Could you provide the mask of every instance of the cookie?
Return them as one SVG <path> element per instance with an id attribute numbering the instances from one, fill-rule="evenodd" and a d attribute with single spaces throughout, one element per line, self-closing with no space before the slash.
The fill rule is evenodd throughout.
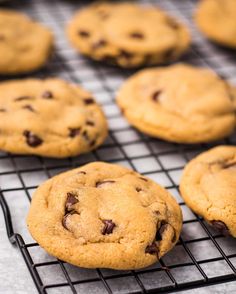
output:
<path id="1" fill-rule="evenodd" d="M 127 80 L 121 88 L 117 97 L 117 102 L 125 116 L 131 124 L 146 134 L 169 141 L 180 143 L 195 143 L 206 142 L 220 139 L 227 136 L 233 132 L 235 124 L 235 116 L 230 85 L 210 70 L 195 67 L 185 64 L 178 64 L 173 66 L 143 70 L 137 73 Z"/>
<path id="2" fill-rule="evenodd" d="M 0 83 L 0 149 L 6 151 L 19 154 L 32 154 L 53 157 L 59 157 L 75 156 L 92 150 L 99 146 L 104 140 L 107 134 L 107 124 L 103 112 L 89 93 L 78 86 L 56 78 L 42 80 L 36 79 L 14 80 Z"/>
<path id="3" fill-rule="evenodd" d="M 132 3 L 98 3 L 87 6 L 76 14 L 68 25 L 67 34 L 73 46 L 83 54 L 95 60 L 103 61 L 126 68 L 137 67 L 143 65 L 149 65 L 169 62 L 177 59 L 188 49 L 190 42 L 190 36 L 186 27 L 170 16 L 156 7 L 147 7 Z"/>
<path id="4" fill-rule="evenodd" d="M 202 0 L 198 5 L 195 16 L 195 20 L 198 27 L 209 39 L 220 44 L 221 45 L 236 49 L 236 0 L 226 0 L 222 1 L 218 0 Z"/>
<path id="5" fill-rule="evenodd" d="M 26 16 L 13 10 L 1 9 L 0 14 L 0 73 L 5 75 L 12 74 L 24 73 L 33 71 L 43 66 L 46 62 L 52 50 L 53 38 L 51 31 L 47 28 L 38 23 L 37 23 Z"/>
<path id="6" fill-rule="evenodd" d="M 34 239 L 50 254 L 60 259 L 81 267 L 91 268 L 136 269 L 145 267 L 155 262 L 175 245 L 179 237 L 182 225 L 182 214 L 179 206 L 169 192 L 151 180 L 133 171 L 118 165 L 101 162 L 94 162 L 73 170 L 63 173 L 48 180 L 37 189 L 34 195 L 27 219 L 28 228 Z"/>
<path id="7" fill-rule="evenodd" d="M 180 185 L 180 191 L 186 203 L 193 211 L 202 216 L 205 220 L 222 233 L 226 235 L 231 235 L 236 237 L 236 146 L 219 146 L 201 154 L 187 164 L 184 170 Z"/>

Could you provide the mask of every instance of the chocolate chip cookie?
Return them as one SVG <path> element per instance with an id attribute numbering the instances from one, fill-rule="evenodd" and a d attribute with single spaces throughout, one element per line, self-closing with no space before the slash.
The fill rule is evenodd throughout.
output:
<path id="1" fill-rule="evenodd" d="M 191 161 L 185 168 L 180 185 L 180 190 L 183 197 L 188 206 L 195 212 L 203 217 L 208 222 L 222 233 L 226 235 L 231 235 L 236 237 L 236 146 L 219 146 L 201 154 Z"/>
<path id="2" fill-rule="evenodd" d="M 203 68 L 199 68 L 184 64 L 179 64 L 161 68 L 143 70 L 127 80 L 121 88 L 118 94 L 117 101 L 128 121 L 141 131 L 149 135 L 169 141 L 181 143 L 195 143 L 213 141 L 227 136 L 233 132 L 235 124 L 235 113 L 233 104 L 231 87 L 228 83 L 211 71 Z"/>
<path id="3" fill-rule="evenodd" d="M 0 83 L 0 119 L 1 123 L 0 128 L 0 149 L 13 153 L 24 154 L 33 154 L 52 157 L 60 157 L 75 156 L 93 149 L 100 145 L 104 140 L 107 134 L 107 124 L 103 113 L 101 109 L 96 103 L 91 94 L 74 84 L 69 83 L 59 79 L 54 78 L 45 80 L 35 79 L 17 80 Z"/>
<path id="4" fill-rule="evenodd" d="M 202 0 L 199 4 L 196 13 L 195 17 L 196 23 L 200 30 L 210 39 L 222 45 L 232 48 L 236 48 L 236 0 L 223 0 L 225 1 L 217 0 Z"/>
<path id="5" fill-rule="evenodd" d="M 75 48 L 79 50 L 82 54 L 86 55 L 96 60 L 100 60 L 126 68 L 130 68 L 145 65 L 149 65 L 169 62 L 177 59 L 188 49 L 190 42 L 190 36 L 186 27 L 173 18 L 156 7 L 147 7 L 132 3 L 98 3 L 87 6 L 76 14 L 68 26 L 67 32 L 69 39 Z"/>
<path id="6" fill-rule="evenodd" d="M 51 31 L 47 28 L 36 22 L 24 15 L 13 10 L 1 9 L 0 14 L 0 73 L 5 75 L 10 74 L 26 73 L 27 72 L 33 71 L 43 66 L 46 62 L 52 50 L 53 38 Z"/>
<path id="7" fill-rule="evenodd" d="M 100 162 L 95 162 L 61 174 L 47 181 L 38 188 L 34 194 L 27 220 L 29 230 L 35 240 L 49 253 L 63 260 L 78 266 L 90 268 L 134 269 L 143 268 L 155 262 L 175 245 L 179 237 L 182 225 L 182 214 L 179 206 L 169 192 L 151 180 L 121 166 Z"/>

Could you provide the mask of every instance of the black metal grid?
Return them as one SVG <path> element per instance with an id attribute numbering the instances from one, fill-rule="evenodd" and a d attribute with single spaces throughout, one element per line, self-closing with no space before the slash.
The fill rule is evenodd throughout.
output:
<path id="1" fill-rule="evenodd" d="M 126 71 L 92 62 L 75 53 L 73 49 L 67 44 L 64 34 L 64 26 L 74 11 L 82 5 L 80 1 L 56 0 L 11 1 L 10 7 L 23 11 L 42 22 L 52 27 L 57 38 L 56 52 L 48 66 L 39 73 L 32 75 L 42 77 L 53 76 L 57 75 L 71 81 L 80 83 L 86 88 L 94 93 L 98 101 L 102 104 L 109 122 L 110 130 L 109 137 L 102 147 L 90 154 L 78 157 L 59 160 L 29 156 L 31 157 L 0 153 L 0 199 L 6 223 L 7 232 L 10 242 L 16 243 L 22 254 L 34 281 L 39 293 L 146 293 L 153 292 L 164 293 L 236 280 L 236 242 L 231 238 L 226 238 L 212 230 L 203 220 L 188 209 L 178 193 L 178 187 L 179 177 L 187 161 L 197 154 L 217 144 L 236 144 L 236 135 L 223 141 L 212 144 L 202 144 L 193 146 L 173 144 L 150 138 L 138 132 L 128 125 L 122 116 L 114 101 L 115 93 L 119 86 L 133 71 Z M 157 264 L 145 269 L 136 271 L 116 271 L 100 269 L 92 270 L 80 269 L 53 258 L 42 252 L 39 246 L 27 237 L 14 231 L 11 218 L 15 211 L 10 209 L 12 199 L 9 195 L 13 193 L 19 195 L 17 201 L 30 201 L 32 193 L 39 183 L 57 173 L 94 160 L 100 160 L 123 164 L 150 177 L 164 186 L 174 195 L 181 206 L 184 214 L 184 221 L 183 232 L 179 241 L 175 248 Z M 196 1 L 190 0 L 152 0 L 150 1 L 139 1 L 159 5 L 188 24 L 193 34 L 193 45 L 188 55 L 184 57 L 182 61 L 209 67 L 233 82 L 236 82 L 236 66 L 235 55 L 232 51 L 220 48 L 204 40 L 192 24 L 191 17 Z"/>

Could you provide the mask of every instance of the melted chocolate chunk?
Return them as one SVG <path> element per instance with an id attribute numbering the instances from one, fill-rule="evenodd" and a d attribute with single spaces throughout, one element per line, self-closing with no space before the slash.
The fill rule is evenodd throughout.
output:
<path id="1" fill-rule="evenodd" d="M 236 162 L 231 162 L 223 164 L 223 167 L 224 169 L 233 168 L 235 167 L 236 169 Z"/>
<path id="2" fill-rule="evenodd" d="M 2 108 L 0 108 L 0 112 L 6 112 L 6 109 Z"/>
<path id="3" fill-rule="evenodd" d="M 179 24 L 173 19 L 171 18 L 167 18 L 167 22 L 168 26 L 169 26 L 174 29 L 178 29 L 179 28 Z"/>
<path id="4" fill-rule="evenodd" d="M 124 58 L 129 59 L 133 57 L 133 54 L 128 52 L 125 50 L 121 49 L 120 51 L 120 55 L 119 56 Z"/>
<path id="5" fill-rule="evenodd" d="M 216 229 L 222 234 L 226 236 L 230 235 L 229 231 L 225 223 L 221 221 L 217 221 L 213 220 L 215 221 L 211 221 L 212 226 Z"/>
<path id="6" fill-rule="evenodd" d="M 154 255 L 154 254 L 158 255 L 159 251 L 154 241 L 152 244 L 147 246 L 145 250 L 145 253 L 151 254 Z"/>
<path id="7" fill-rule="evenodd" d="M 90 33 L 87 31 L 83 30 L 79 30 L 78 33 L 78 35 L 84 38 L 86 38 L 90 37 Z"/>
<path id="8" fill-rule="evenodd" d="M 26 109 L 32 112 L 35 112 L 34 108 L 30 105 L 25 105 L 21 108 Z"/>
<path id="9" fill-rule="evenodd" d="M 164 221 L 162 221 L 159 229 L 156 234 L 156 238 L 155 236 L 156 241 L 161 241 L 165 230 L 167 229 L 168 225 L 169 224 Z"/>
<path id="10" fill-rule="evenodd" d="M 67 211 L 71 210 L 73 205 L 79 202 L 77 198 L 76 197 L 77 195 L 73 193 L 69 192 L 68 194 L 67 192 L 67 198 L 65 206 Z"/>
<path id="11" fill-rule="evenodd" d="M 141 188 L 137 187 L 136 186 L 136 191 L 139 192 L 143 191 L 142 190 Z"/>
<path id="12" fill-rule="evenodd" d="M 86 141 L 89 141 L 89 137 L 87 131 L 88 130 L 84 130 L 82 133 L 82 135 Z"/>
<path id="13" fill-rule="evenodd" d="M 104 225 L 104 226 L 101 232 L 103 235 L 110 234 L 112 233 L 115 226 L 116 226 L 114 222 L 111 221 L 113 220 L 102 220 L 102 221 Z"/>
<path id="14" fill-rule="evenodd" d="M 84 102 L 86 105 L 94 104 L 95 103 L 93 98 L 86 98 L 85 97 Z"/>
<path id="15" fill-rule="evenodd" d="M 103 39 L 101 39 L 99 40 L 92 45 L 93 50 L 94 49 L 97 49 L 103 47 L 107 45 L 107 41 Z"/>
<path id="16" fill-rule="evenodd" d="M 26 138 L 26 140 L 27 144 L 31 147 L 37 147 L 43 143 L 43 140 L 39 137 L 31 132 L 32 131 L 25 130 L 23 133 L 23 134 Z"/>
<path id="17" fill-rule="evenodd" d="M 93 121 L 88 120 L 87 122 L 86 120 L 86 125 L 93 126 L 95 125 Z"/>
<path id="18" fill-rule="evenodd" d="M 90 143 L 90 147 L 93 147 L 96 143 L 96 139 L 92 140 Z"/>
<path id="19" fill-rule="evenodd" d="M 137 39 L 143 39 L 144 37 L 144 35 L 142 33 L 138 32 L 134 32 L 130 34 L 130 37 Z"/>
<path id="20" fill-rule="evenodd" d="M 96 182 L 96 187 L 100 187 L 104 185 L 109 184 L 115 183 L 116 182 L 112 180 L 109 180 L 105 181 L 100 181 Z"/>
<path id="21" fill-rule="evenodd" d="M 44 93 L 43 91 L 42 98 L 48 99 L 52 99 L 53 97 L 53 95 L 51 91 L 45 91 Z"/>
<path id="22" fill-rule="evenodd" d="M 70 215 L 77 214 L 79 214 L 77 212 L 73 210 L 74 211 L 68 212 L 70 213 L 65 214 L 62 220 L 62 224 L 64 228 L 68 230 L 67 224 L 66 223 L 67 219 Z"/>
<path id="23" fill-rule="evenodd" d="M 139 179 L 144 180 L 142 181 L 148 182 L 148 180 L 147 179 L 143 177 L 139 177 Z"/>
<path id="24" fill-rule="evenodd" d="M 169 48 L 169 50 L 168 48 L 164 54 L 164 59 L 168 61 L 168 60 L 173 58 L 173 55 L 175 51 L 175 48 Z"/>
<path id="25" fill-rule="evenodd" d="M 81 130 L 81 128 L 69 128 L 69 135 L 72 139 L 73 138 L 79 135 Z"/>
<path id="26" fill-rule="evenodd" d="M 156 100 L 157 102 L 160 95 L 162 92 L 163 91 L 159 90 L 155 92 L 152 94 L 152 100 L 156 102 Z"/>
<path id="27" fill-rule="evenodd" d="M 32 97 L 30 96 L 20 96 L 22 97 L 15 98 L 14 101 L 20 101 L 32 99 Z"/>
<path id="28" fill-rule="evenodd" d="M 86 172 L 84 171 L 79 171 L 78 174 L 84 174 L 85 176 Z"/>

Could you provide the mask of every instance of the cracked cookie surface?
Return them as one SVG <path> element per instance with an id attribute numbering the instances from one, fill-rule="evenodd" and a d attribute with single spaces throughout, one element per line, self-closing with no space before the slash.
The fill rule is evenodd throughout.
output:
<path id="1" fill-rule="evenodd" d="M 236 48 L 236 0 L 223 0 L 225 1 L 218 0 L 202 0 L 199 4 L 195 16 L 196 23 L 200 30 L 210 39 L 222 45 L 232 48 Z"/>
<path id="2" fill-rule="evenodd" d="M 0 119 L 1 123 L 0 128 L 0 149 L 6 151 L 19 154 L 33 154 L 52 157 L 60 157 L 75 156 L 87 152 L 99 146 L 104 140 L 107 134 L 107 123 L 101 108 L 97 105 L 91 94 L 78 86 L 59 79 L 53 78 L 44 80 L 36 79 L 16 80 L 0 83 Z"/>
<path id="3" fill-rule="evenodd" d="M 123 113 L 130 123 L 141 131 L 149 135 L 169 141 L 180 143 L 195 143 L 213 141 L 227 136 L 233 132 L 236 119 L 231 87 L 228 83 L 211 71 L 207 69 L 195 67 L 185 64 L 178 64 L 171 66 L 143 70 L 130 77 L 122 86 L 117 95 L 117 102 Z"/>
<path id="4" fill-rule="evenodd" d="M 50 30 L 42 25 L 32 20 L 28 17 L 12 10 L 2 9 L 0 11 L 0 74 L 14 74 L 30 72 L 43 66 L 47 60 L 52 50 L 53 42 L 53 36 Z"/>
<path id="5" fill-rule="evenodd" d="M 201 154 L 189 162 L 185 168 L 180 185 L 181 194 L 189 207 L 198 214 L 204 217 L 204 219 L 225 235 L 229 234 L 236 237 L 236 146 L 219 146 Z"/>
<path id="6" fill-rule="evenodd" d="M 98 3 L 87 6 L 76 14 L 68 25 L 67 34 L 73 46 L 82 53 L 96 60 L 102 61 L 123 67 L 130 68 L 145 65 L 149 65 L 169 62 L 177 59 L 188 49 L 190 42 L 190 36 L 188 30 L 179 22 L 156 7 L 142 6 L 132 3 Z"/>
<path id="7" fill-rule="evenodd" d="M 27 220 L 29 230 L 36 241 L 49 253 L 63 260 L 78 266 L 90 268 L 136 269 L 145 267 L 155 262 L 175 245 L 178 240 L 182 225 L 182 214 L 179 206 L 169 192 L 151 180 L 121 166 L 100 162 L 95 162 L 59 175 L 47 181 L 38 188 L 33 198 Z"/>

